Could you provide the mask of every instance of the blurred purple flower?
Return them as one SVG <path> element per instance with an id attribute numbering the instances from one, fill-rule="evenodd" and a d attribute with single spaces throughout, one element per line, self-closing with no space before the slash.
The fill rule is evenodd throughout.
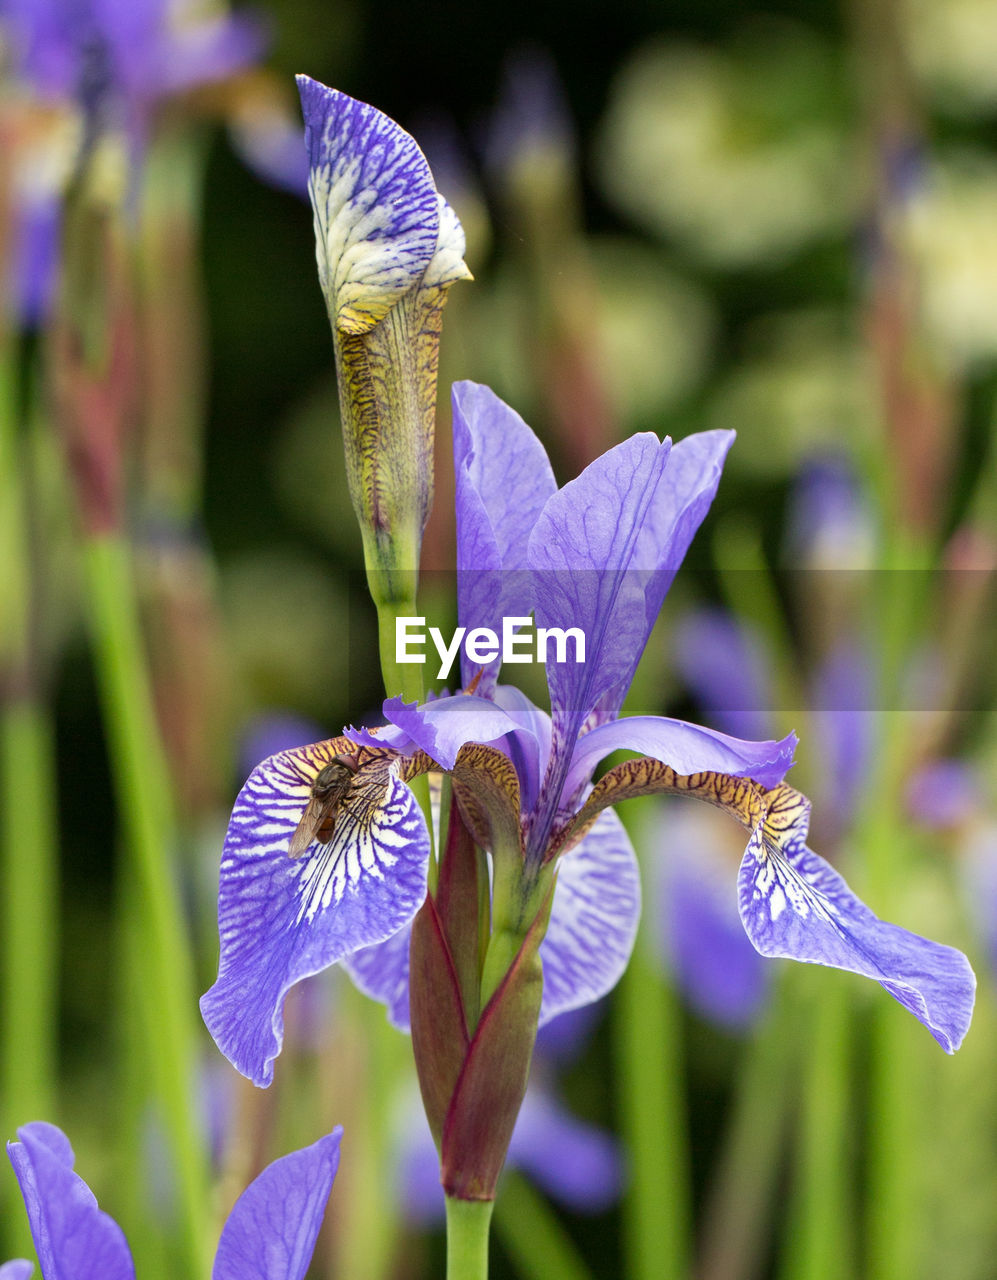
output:
<path id="1" fill-rule="evenodd" d="M 249 776 L 252 770 L 269 756 L 303 746 L 321 739 L 324 731 L 314 721 L 288 712 L 266 712 L 253 717 L 243 729 L 240 738 L 239 752 L 240 772 L 243 777 Z"/>
<path id="2" fill-rule="evenodd" d="M 676 626 L 674 655 L 676 666 L 687 688 L 692 692 L 711 721 L 726 732 L 742 737 L 761 737 L 771 732 L 772 689 L 769 658 L 757 636 L 725 610 L 718 608 L 702 608 L 688 611 Z"/>
<path id="3" fill-rule="evenodd" d="M 164 0 L 0 0 L 0 32 L 9 44 L 14 75 L 35 99 L 79 118 L 79 127 L 71 129 L 64 118 L 53 116 L 48 136 L 22 144 L 28 155 L 22 167 L 30 171 L 29 180 L 14 183 L 12 251 L 8 269 L 10 302 L 20 323 L 28 328 L 43 321 L 51 304 L 59 246 L 62 195 L 67 182 L 97 137 L 109 130 L 121 134 L 128 143 L 132 192 L 157 105 L 172 95 L 228 78 L 258 60 L 267 38 L 260 22 L 244 14 L 199 18 Z"/>
<path id="4" fill-rule="evenodd" d="M 213 1280 L 304 1280 L 337 1170 L 342 1129 L 338 1128 L 311 1146 L 275 1160 L 241 1194 L 222 1229 L 212 1272 Z M 19 1141 L 6 1144 L 22 1192 L 44 1280 L 135 1280 L 135 1271 L 129 1247 L 120 1226 L 99 1208 L 90 1188 L 73 1170 L 74 1154 L 66 1135 L 54 1125 L 36 1121 L 17 1130 Z M 26 1265 L 10 1262 L 8 1269 Z"/>
<path id="5" fill-rule="evenodd" d="M 968 820 L 981 807 L 982 791 L 978 777 L 972 767 L 964 761 L 956 759 L 939 759 L 922 766 L 909 780 L 906 795 L 908 809 L 914 819 L 922 825 L 932 829 L 957 827 Z"/>

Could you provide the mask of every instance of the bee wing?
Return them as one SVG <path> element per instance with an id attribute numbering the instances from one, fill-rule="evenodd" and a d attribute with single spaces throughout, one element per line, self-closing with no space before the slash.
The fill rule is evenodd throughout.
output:
<path id="1" fill-rule="evenodd" d="M 321 824 L 323 813 L 323 805 L 319 799 L 312 797 L 308 802 L 300 820 L 291 838 L 288 849 L 288 857 L 297 858 L 307 849 L 313 840 Z"/>

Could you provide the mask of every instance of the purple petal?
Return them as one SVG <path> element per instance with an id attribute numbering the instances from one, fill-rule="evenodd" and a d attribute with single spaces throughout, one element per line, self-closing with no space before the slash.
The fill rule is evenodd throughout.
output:
<path id="1" fill-rule="evenodd" d="M 551 740 L 551 721 L 548 714 L 534 705 L 526 695 L 513 686 L 497 685 L 491 697 L 519 726 L 517 731 L 496 740 L 495 745 L 511 759 L 519 777 L 521 790 L 521 804 L 524 812 L 530 812 L 536 803 L 550 754 Z"/>
<path id="2" fill-rule="evenodd" d="M 68 1140 L 59 1128 L 43 1122 L 35 1122 L 18 1129 L 19 1142 L 8 1142 L 7 1150 L 21 1188 L 44 1280 L 134 1280 L 134 1267 L 125 1237 L 117 1223 L 100 1209 L 88 1185 L 73 1171 L 74 1155 Z"/>
<path id="3" fill-rule="evenodd" d="M 838 872 L 805 845 L 809 806 L 805 804 L 796 822 L 782 836 L 778 846 L 765 838 L 761 827 L 753 834 L 742 861 L 738 880 L 739 908 L 747 934 L 761 954 L 832 966 L 873 978 L 923 1023 L 946 1052 L 955 1052 L 968 1029 L 974 1001 L 975 977 L 964 954 L 952 948 L 931 941 L 881 920 L 854 895 Z"/>
<path id="4" fill-rule="evenodd" d="M 747 938 L 737 910 L 736 861 L 727 855 L 736 845 L 739 860 L 742 838 L 726 817 L 699 806 L 672 804 L 663 807 L 655 838 L 658 849 L 656 885 L 661 943 L 670 968 L 692 1007 L 709 1020 L 734 1030 L 748 1027 L 759 1012 L 768 992 L 769 968 Z"/>
<path id="5" fill-rule="evenodd" d="M 333 323 L 339 330 L 354 334 L 366 332 L 421 280 L 435 253 L 440 229 L 440 210 L 436 189 L 425 158 L 412 137 L 381 112 L 304 76 L 297 77 L 305 122 L 305 141 L 310 163 L 310 193 L 315 214 L 319 276 Z"/>
<path id="6" fill-rule="evenodd" d="M 239 1070 L 262 1086 L 270 1083 L 283 1035 L 283 998 L 292 984 L 363 947 L 390 937 L 412 918 L 425 898 L 429 838 L 421 811 L 409 788 L 398 778 L 397 765 L 384 760 L 363 765 L 338 816 L 331 841 L 324 845 L 312 844 L 300 859 L 288 857 L 289 843 L 310 797 L 311 782 L 336 751 L 336 740 L 272 757 L 254 771 L 236 801 L 223 852 L 219 894 L 220 963 L 217 981 L 201 1000 L 202 1015 L 219 1048 Z M 361 785 L 366 772 L 371 785 Z"/>
<path id="7" fill-rule="evenodd" d="M 411 937 L 411 922 L 385 941 L 357 951 L 342 960 L 341 964 L 357 988 L 365 995 L 385 1005 L 389 1021 L 398 1029 L 406 1033 L 411 1029 L 409 1009 L 409 952 Z"/>
<path id="8" fill-rule="evenodd" d="M 640 913 L 640 880 L 637 859 L 621 822 L 610 809 L 602 812 L 584 839 L 560 861 L 550 920 L 540 951 L 543 964 L 544 985 L 540 1025 L 567 1011 L 598 1000 L 613 988 L 626 967 L 633 945 Z"/>
<path id="9" fill-rule="evenodd" d="M 28 1280 L 34 1269 L 34 1264 L 28 1260 L 16 1259 L 0 1265 L 0 1280 Z"/>
<path id="10" fill-rule="evenodd" d="M 671 445 L 646 432 L 630 438 L 600 457 L 548 501 L 534 528 L 529 547 L 529 563 L 533 570 L 537 626 L 581 629 L 585 639 L 584 661 L 548 662 L 547 671 L 556 743 L 572 743 L 588 714 L 602 698 L 630 677 L 647 635 L 645 597 L 648 579 L 660 565 L 638 554 L 645 549 L 641 534 L 650 516 L 667 462 Z"/>
<path id="11" fill-rule="evenodd" d="M 768 659 L 757 637 L 726 610 L 704 608 L 687 613 L 678 623 L 675 636 L 675 661 L 682 678 L 712 722 L 737 737 L 758 738 L 770 731 L 771 683 Z"/>
<path id="12" fill-rule="evenodd" d="M 453 769 L 459 749 L 467 743 L 490 744 L 510 734 L 516 735 L 530 732 L 508 713 L 491 701 L 474 695 L 460 694 L 421 704 L 406 704 L 401 697 L 388 698 L 383 705 L 384 715 L 405 737 L 391 733 L 390 729 L 381 729 L 376 733 L 350 730 L 348 736 L 354 741 L 371 745 L 388 745 L 409 754 L 416 748 L 421 749 L 445 770 Z"/>
<path id="13" fill-rule="evenodd" d="M 573 1116 L 551 1095 L 537 1087 L 528 1089 L 510 1144 L 508 1163 L 528 1173 L 539 1186 L 565 1207 L 577 1212 L 598 1213 L 610 1207 L 619 1198 L 623 1181 L 623 1164 L 618 1146 L 610 1134 Z"/>
<path id="14" fill-rule="evenodd" d="M 545 450 L 523 419 L 488 388 L 472 382 L 455 383 L 452 394 L 456 498 L 458 593 L 458 621 L 469 629 L 486 625 L 501 633 L 503 617 L 528 616 L 532 609 L 532 585 L 526 568 L 529 539 L 540 512 L 557 487 Z M 501 664 L 498 658 L 486 668 L 480 692 L 487 693 Z M 477 671 L 462 650 L 462 681 L 467 686 Z"/>
<path id="15" fill-rule="evenodd" d="M 340 1126 L 308 1148 L 294 1152 L 271 1163 L 240 1196 L 222 1230 L 212 1274 L 213 1280 L 303 1280 L 309 1265 L 338 1167 L 342 1130 Z"/>
<path id="16" fill-rule="evenodd" d="M 750 777 L 768 789 L 781 781 L 790 767 L 798 740 L 794 732 L 779 741 L 753 742 L 735 738 L 711 729 L 664 717 L 638 716 L 613 721 L 589 732 L 579 740 L 573 755 L 564 794 L 569 797 L 590 778 L 599 761 L 616 750 L 629 750 L 660 760 L 682 776 L 702 772 L 716 772 L 735 777 Z"/>
<path id="17" fill-rule="evenodd" d="M 672 446 L 664 474 L 656 490 L 654 502 L 640 531 L 640 541 L 632 563 L 635 568 L 655 570 L 644 579 L 645 603 L 645 627 L 642 643 L 633 654 L 630 673 L 602 698 L 597 711 L 599 721 L 607 721 L 617 715 L 627 693 L 646 641 L 655 624 L 668 590 L 695 534 L 707 513 L 717 490 L 726 456 L 735 438 L 732 431 L 715 430 L 692 435 Z"/>

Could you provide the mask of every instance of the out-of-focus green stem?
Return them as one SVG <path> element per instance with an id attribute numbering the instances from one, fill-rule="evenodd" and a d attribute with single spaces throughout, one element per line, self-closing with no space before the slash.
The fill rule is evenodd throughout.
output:
<path id="1" fill-rule="evenodd" d="M 208 1273 L 210 1258 L 206 1160 L 192 1099 L 196 1097 L 196 994 L 192 965 L 171 858 L 175 830 L 168 775 L 151 698 L 127 544 L 116 534 L 91 536 L 83 547 L 96 666 L 118 800 L 143 928 L 142 964 L 146 998 L 158 1011 L 148 1028 L 152 1085 L 175 1162 L 179 1208 L 188 1273 L 194 1276 Z"/>
<path id="2" fill-rule="evenodd" d="M 0 844 L 3 854 L 3 1062 L 1 1089 L 5 1136 L 12 1137 L 16 1127 L 37 1119 L 55 1119 L 55 1081 L 57 978 L 57 843 L 54 751 L 48 713 L 32 699 L 17 699 L 4 707 L 0 727 Z M 28 1250 L 30 1237 L 16 1185 L 8 1180 L 10 1214 L 5 1217 L 4 1243 L 8 1255 Z"/>
<path id="3" fill-rule="evenodd" d="M 706 1212 L 700 1257 L 695 1273 L 697 1280 L 745 1280 L 758 1274 L 760 1257 L 767 1235 L 790 1109 L 795 1099 L 796 1062 L 799 1050 L 797 1006 L 789 973 L 784 970 L 770 1009 L 746 1051 L 737 1080 L 737 1091 L 726 1143 Z"/>
<path id="4" fill-rule="evenodd" d="M 493 1207 L 493 1201 L 469 1201 L 448 1197 L 446 1199 L 447 1245 L 447 1263 L 446 1280 L 487 1280 L 489 1231 Z"/>
<path id="5" fill-rule="evenodd" d="M 853 1207 L 848 1193 L 852 1182 L 848 1169 L 850 1024 L 847 980 L 836 974 L 820 974 L 826 988 L 818 1000 L 810 1004 L 800 1038 L 805 1060 L 802 1070 L 801 1109 L 798 1142 L 798 1171 L 794 1181 L 795 1202 L 790 1206 L 782 1280 L 845 1280 L 854 1273 Z"/>
<path id="6" fill-rule="evenodd" d="M 617 990 L 613 1031 L 617 1067 L 619 1124 L 629 1157 L 631 1176 L 623 1207 L 623 1221 L 626 1273 L 633 1280 L 675 1280 L 686 1275 L 690 1253 L 689 1167 L 683 1082 L 682 1040 L 678 1000 L 647 952 L 642 925 L 632 958 Z"/>
<path id="7" fill-rule="evenodd" d="M 359 1049 L 358 1070 L 349 1095 L 348 1166 L 343 1165 L 348 1178 L 348 1203 L 344 1206 L 343 1220 L 346 1227 L 337 1243 L 336 1275 L 363 1277 L 367 1280 L 385 1280 L 391 1273 L 397 1238 L 397 1198 L 391 1194 L 395 1109 L 403 1078 L 410 1072 L 411 1051 L 404 1038 L 387 1022 L 383 1008 L 355 990 L 344 990 L 340 1014 Z"/>
<path id="8" fill-rule="evenodd" d="M 546 1202 L 524 1178 L 508 1170 L 503 1176 L 495 1209 L 495 1225 L 500 1238 L 525 1280 L 590 1280 L 590 1272 L 572 1240 Z"/>

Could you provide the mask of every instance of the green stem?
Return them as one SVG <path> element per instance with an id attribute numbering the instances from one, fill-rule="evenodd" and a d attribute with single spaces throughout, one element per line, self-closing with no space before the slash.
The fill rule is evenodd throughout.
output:
<path id="1" fill-rule="evenodd" d="M 634 953 L 619 986 L 615 1005 L 614 1038 L 616 1052 L 620 1125 L 630 1161 L 631 1177 L 623 1208 L 626 1272 L 634 1280 L 676 1280 L 686 1274 L 690 1252 L 690 1217 L 687 1144 L 680 1011 L 675 993 L 663 980 L 645 949 L 642 926 Z"/>
<path id="2" fill-rule="evenodd" d="M 33 700 L 23 699 L 5 705 L 0 723 L 0 843 L 3 859 L 3 1008 L 4 1026 L 2 1068 L 3 1129 L 12 1138 L 16 1127 L 36 1119 L 55 1119 L 55 1084 L 57 981 L 57 840 L 54 748 L 47 710 Z M 11 1212 L 4 1215 L 6 1254 L 26 1252 L 30 1240 L 22 1204 L 12 1179 L 6 1183 Z"/>
<path id="3" fill-rule="evenodd" d="M 773 999 L 773 1005 L 746 1051 L 739 1071 L 734 1108 L 714 1185 L 706 1207 L 701 1256 L 695 1272 L 697 1280 L 744 1280 L 758 1274 L 770 1220 L 790 1106 L 793 1101 L 799 1040 L 795 1032 L 798 1011 L 785 972 Z"/>
<path id="4" fill-rule="evenodd" d="M 446 1200 L 447 1246 L 447 1263 L 446 1280 L 487 1280 L 489 1231 L 493 1207 L 493 1201 L 471 1201 L 455 1199 L 448 1196 Z"/>
<path id="5" fill-rule="evenodd" d="M 196 988 L 171 855 L 175 831 L 168 772 L 160 740 L 145 663 L 128 547 L 120 537 L 109 534 L 93 537 L 85 544 L 84 554 L 96 666 L 114 776 L 144 935 L 142 958 L 146 999 L 155 1005 L 159 1016 L 150 1020 L 148 1053 L 152 1066 L 152 1083 L 174 1158 L 185 1255 L 190 1275 L 207 1274 L 210 1260 L 206 1159 L 191 1101 L 196 1092 Z"/>
<path id="6" fill-rule="evenodd" d="M 849 1192 L 853 1184 L 848 1163 L 848 1146 L 850 1107 L 849 1054 L 851 1005 L 848 979 L 838 974 L 821 974 L 825 989 L 808 1011 L 809 1032 L 801 1035 L 805 1060 L 802 1071 L 801 1122 L 799 1129 L 799 1175 L 794 1184 L 795 1201 L 789 1214 L 784 1280 L 843 1280 L 854 1274 L 853 1208 Z"/>
<path id="7" fill-rule="evenodd" d="M 528 1182 L 516 1173 L 507 1170 L 502 1179 L 495 1214 L 495 1223 L 501 1239 L 521 1275 L 529 1280 L 590 1280 L 591 1274 L 573 1242 L 556 1215 Z"/>

